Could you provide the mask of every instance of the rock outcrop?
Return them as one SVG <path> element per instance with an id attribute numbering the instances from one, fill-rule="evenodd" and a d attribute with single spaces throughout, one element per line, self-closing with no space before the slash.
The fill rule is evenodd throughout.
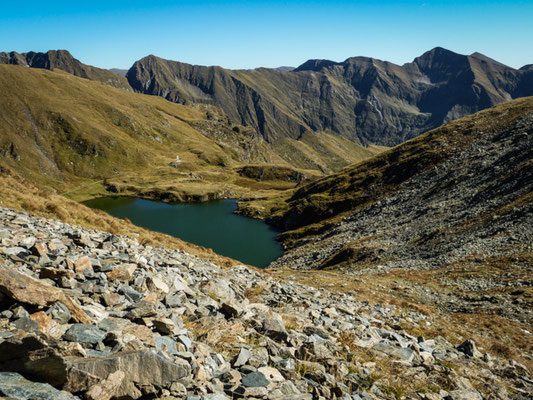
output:
<path id="1" fill-rule="evenodd" d="M 198 399 L 207 400 L 240 399 L 300 400 L 327 399 L 389 399 L 402 392 L 411 399 L 430 400 L 477 398 L 526 399 L 533 389 L 533 381 L 524 365 L 481 352 L 472 341 L 453 343 L 441 336 L 429 337 L 413 336 L 399 326 L 406 320 L 430 326 L 433 317 L 414 311 L 404 312 L 392 307 L 357 300 L 356 293 L 337 293 L 276 279 L 243 266 L 223 269 L 208 261 L 180 251 L 142 245 L 136 239 L 77 227 L 0 207 L 0 396 L 18 399 L 38 398 L 47 399 Z"/>

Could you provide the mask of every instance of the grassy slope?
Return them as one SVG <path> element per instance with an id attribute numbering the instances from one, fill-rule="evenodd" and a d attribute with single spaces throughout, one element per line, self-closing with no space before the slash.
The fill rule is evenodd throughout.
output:
<path id="1" fill-rule="evenodd" d="M 250 133 L 248 128 L 236 127 L 215 107 L 199 106 L 193 108 L 172 103 L 158 97 L 136 94 L 70 75 L 59 70 L 51 71 L 0 64 L 0 90 L 9 95 L 0 97 L 0 107 L 3 111 L 0 115 L 0 161 L 42 187 L 52 188 L 80 200 L 105 194 L 102 183 L 104 179 L 120 188 L 124 194 L 180 200 L 199 200 L 215 197 L 248 194 L 252 185 L 255 192 L 256 181 L 241 178 L 235 171 L 239 166 L 249 163 L 279 164 L 288 168 L 295 165 L 327 171 L 371 155 L 382 149 L 376 147 L 367 149 L 358 146 L 328 145 L 324 156 L 306 150 L 306 140 L 297 141 L 292 145 L 297 149 L 294 164 L 285 160 L 265 142 Z M 285 183 L 274 182 L 271 186 L 276 190 L 294 187 Z M 168 166 L 178 154 L 182 161 L 176 169 Z"/>
<path id="2" fill-rule="evenodd" d="M 144 191 L 172 189 L 178 199 L 184 192 L 193 197 L 225 191 L 243 192 L 243 185 L 234 185 L 232 180 L 241 179 L 233 170 L 242 163 L 255 161 L 253 155 L 244 160 L 239 148 L 232 148 L 222 140 L 215 140 L 206 133 L 206 126 L 213 130 L 232 133 L 231 126 L 212 118 L 208 121 L 206 111 L 175 104 L 158 97 L 137 94 L 109 87 L 97 82 L 79 78 L 57 70 L 51 71 L 0 64 L 0 89 L 8 95 L 0 97 L 0 163 L 8 166 L 41 187 L 68 193 L 78 200 L 104 194 L 103 179 L 131 189 L 125 193 L 134 195 Z M 280 163 L 280 158 L 263 144 L 252 144 L 252 154 L 261 153 L 261 159 Z M 178 154 L 182 161 L 175 169 L 168 165 L 175 159 Z M 191 184 L 191 172 L 198 179 Z M 244 138 L 243 147 L 248 144 Z M 197 127 L 199 121 L 204 125 Z"/>

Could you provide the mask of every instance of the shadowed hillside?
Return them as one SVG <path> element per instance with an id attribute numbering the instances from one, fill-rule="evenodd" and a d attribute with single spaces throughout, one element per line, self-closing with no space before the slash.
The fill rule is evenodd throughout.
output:
<path id="1" fill-rule="evenodd" d="M 274 264 L 302 268 L 325 268 L 341 266 L 349 270 L 371 269 L 378 271 L 393 268 L 415 268 L 439 267 L 475 255 L 483 259 L 499 255 L 531 253 L 533 217 L 532 203 L 533 183 L 533 97 L 506 103 L 463 119 L 448 124 L 368 160 L 299 188 L 271 219 L 288 230 L 282 237 L 291 250 Z"/>

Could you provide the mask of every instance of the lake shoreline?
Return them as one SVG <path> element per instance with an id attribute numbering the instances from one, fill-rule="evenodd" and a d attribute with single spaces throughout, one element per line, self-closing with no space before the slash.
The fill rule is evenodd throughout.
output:
<path id="1" fill-rule="evenodd" d="M 162 201 L 118 195 L 97 198 L 81 203 L 89 207 L 101 210 L 117 218 L 127 218 L 135 225 L 166 234 L 197 245 L 212 249 L 216 253 L 229 257 L 260 268 L 264 268 L 283 254 L 283 247 L 276 239 L 280 231 L 262 220 L 250 218 L 237 213 L 238 207 L 238 199 L 220 199 L 202 202 L 188 203 Z"/>

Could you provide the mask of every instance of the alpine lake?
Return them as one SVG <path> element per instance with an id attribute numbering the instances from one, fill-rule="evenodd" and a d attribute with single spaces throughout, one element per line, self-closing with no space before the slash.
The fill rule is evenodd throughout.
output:
<path id="1" fill-rule="evenodd" d="M 217 253 L 257 267 L 263 268 L 283 254 L 283 248 L 275 238 L 279 231 L 260 220 L 245 217 L 234 213 L 237 208 L 236 200 L 224 200 L 199 203 L 173 204 L 136 198 L 116 197 L 104 197 L 83 202 L 86 206 L 104 211 L 117 218 L 127 218 L 133 223 L 138 226 L 170 235 L 185 241 L 210 248 Z"/>

